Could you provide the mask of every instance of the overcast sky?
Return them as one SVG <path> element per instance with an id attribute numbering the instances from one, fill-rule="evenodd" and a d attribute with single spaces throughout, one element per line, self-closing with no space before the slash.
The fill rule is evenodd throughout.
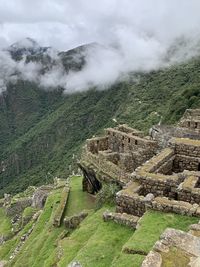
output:
<path id="1" fill-rule="evenodd" d="M 83 43 L 97 41 L 105 44 L 110 43 L 114 43 L 120 45 L 125 45 L 128 37 L 130 42 L 134 42 L 135 38 L 148 39 L 163 45 L 182 35 L 199 34 L 200 30 L 200 1 L 198 0 L 101 0 L 6 0 L 0 0 L 0 45 L 4 46 L 26 37 L 31 37 L 35 39 L 43 45 L 52 46 L 59 49 L 67 49 Z"/>
<path id="2" fill-rule="evenodd" d="M 97 49 L 92 49 L 87 56 L 87 63 L 81 72 L 75 73 L 71 72 L 64 76 L 62 66 L 59 65 L 41 78 L 38 74 L 40 67 L 29 64 L 28 68 L 23 62 L 19 64 L 10 59 L 9 56 L 4 54 L 0 55 L 0 67 L 1 71 L 0 84 L 0 93 L 5 87 L 5 80 L 9 80 L 11 75 L 16 69 L 26 75 L 26 79 L 34 80 L 39 79 L 41 84 L 47 88 L 51 87 L 61 86 L 65 88 L 67 92 L 86 90 L 91 86 L 97 86 L 100 88 L 104 88 L 120 79 L 127 73 L 131 71 L 140 71 L 145 72 L 158 69 L 175 63 L 184 61 L 200 53 L 200 0 L 32 0 L 0 0 L 0 48 L 7 46 L 24 38 L 29 37 L 34 39 L 43 46 L 50 46 L 59 50 L 67 50 L 76 46 L 92 42 L 97 42 L 104 45 Z M 177 43 L 182 45 L 174 47 Z"/>

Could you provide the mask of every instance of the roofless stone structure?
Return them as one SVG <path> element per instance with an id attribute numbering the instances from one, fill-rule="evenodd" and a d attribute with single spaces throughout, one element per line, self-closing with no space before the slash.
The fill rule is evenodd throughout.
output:
<path id="1" fill-rule="evenodd" d="M 96 188 L 103 182 L 120 184 L 123 189 L 116 194 L 116 213 L 112 213 L 106 212 L 103 218 L 105 221 L 110 220 L 135 228 L 140 217 L 149 209 L 165 212 L 172 212 L 183 215 L 200 217 L 200 109 L 194 110 L 187 110 L 177 126 L 158 125 L 154 126 L 150 129 L 149 136 L 145 136 L 143 132 L 131 128 L 126 125 L 121 125 L 115 128 L 110 128 L 105 130 L 105 136 L 92 138 L 87 141 L 83 151 L 81 160 L 79 164 L 84 173 L 83 184 L 83 189 L 91 193 L 97 192 Z M 172 229 L 168 229 L 164 233 L 160 241 L 157 242 L 154 248 L 149 254 L 143 264 L 142 267 L 162 266 L 163 248 L 163 242 L 167 244 L 165 250 L 170 253 L 171 246 L 182 251 L 193 259 L 193 266 L 199 266 L 200 251 L 199 246 L 200 242 L 200 238 L 187 233 Z M 186 240 L 186 245 L 178 241 L 182 238 L 190 241 L 191 248 L 189 251 Z M 168 245 L 166 242 L 167 239 L 171 239 Z M 198 232 L 200 228 L 198 224 Z"/>

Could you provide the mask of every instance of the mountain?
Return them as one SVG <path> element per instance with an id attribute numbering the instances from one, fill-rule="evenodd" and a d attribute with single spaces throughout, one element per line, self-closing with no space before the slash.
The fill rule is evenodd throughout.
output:
<path id="1" fill-rule="evenodd" d="M 11 45 L 7 50 L 8 51 L 9 51 L 13 59 L 17 60 L 21 60 L 23 56 L 27 56 L 41 54 L 46 52 L 49 48 L 50 47 L 41 47 L 36 41 L 31 38 L 25 38 Z"/>
<path id="2" fill-rule="evenodd" d="M 105 127 L 113 126 L 117 123 L 126 123 L 134 127 L 147 131 L 152 125 L 159 122 L 172 123 L 176 122 L 187 108 L 200 107 L 200 92 L 199 88 L 200 80 L 200 58 L 195 58 L 183 64 L 148 73 L 131 74 L 127 81 L 120 82 L 105 90 L 100 90 L 93 88 L 87 91 L 73 94 L 63 94 L 63 88 L 57 87 L 53 90 L 45 90 L 38 83 L 20 79 L 15 83 L 8 83 L 6 91 L 1 94 L 0 99 L 0 177 L 0 195 L 7 193 L 19 193 L 30 185 L 39 185 L 50 181 L 56 176 L 66 178 L 76 166 L 76 159 L 79 155 L 81 147 L 87 138 L 102 132 Z M 43 65 L 42 75 L 58 63 L 46 52 L 45 48 L 41 48 L 33 41 L 28 38 L 28 45 L 14 44 L 11 48 L 11 54 L 16 60 L 25 55 L 28 62 L 40 61 Z M 78 47 L 68 51 L 58 53 L 57 55 L 63 66 L 66 73 L 71 70 L 80 72 L 86 62 L 87 50 L 89 46 L 94 46 L 98 44 L 91 44 Z"/>

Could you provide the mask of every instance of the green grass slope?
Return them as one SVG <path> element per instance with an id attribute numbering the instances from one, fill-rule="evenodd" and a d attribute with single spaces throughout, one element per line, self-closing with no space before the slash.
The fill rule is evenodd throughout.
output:
<path id="1" fill-rule="evenodd" d="M 189 230 L 188 228 L 190 225 L 198 222 L 198 218 L 178 215 L 176 214 L 158 212 L 152 211 L 148 211 L 142 218 L 140 222 L 140 226 L 124 246 L 123 251 L 127 253 L 143 254 L 147 254 L 152 248 L 155 243 L 159 238 L 163 231 L 167 228 L 173 228 L 185 231 Z"/>
<path id="2" fill-rule="evenodd" d="M 72 176 L 70 179 L 70 191 L 66 208 L 65 216 L 71 216 L 80 212 L 86 209 L 90 210 L 95 208 L 95 198 L 94 196 L 82 191 L 82 177 L 78 176 Z"/>
<path id="3" fill-rule="evenodd" d="M 7 266 L 22 267 L 27 267 L 31 266 L 36 267 L 48 267 L 52 266 L 65 267 L 73 261 L 78 261 L 85 267 L 109 267 L 140 267 L 142 262 L 155 243 L 159 238 L 160 234 L 168 227 L 170 227 L 186 231 L 190 225 L 198 222 L 198 218 L 183 216 L 180 215 L 149 211 L 144 215 L 140 222 L 140 227 L 135 231 L 127 227 L 111 222 L 104 222 L 102 218 L 103 212 L 107 210 L 114 210 L 115 207 L 105 206 L 95 212 L 94 208 L 94 202 L 86 193 L 81 191 L 81 177 L 71 177 L 71 194 L 68 200 L 68 204 L 66 207 L 65 216 L 74 214 L 87 209 L 89 214 L 76 230 L 72 230 L 65 228 L 63 224 L 57 228 L 53 227 L 53 219 L 57 208 L 61 199 L 62 188 L 53 190 L 48 197 L 44 208 L 34 227 L 32 232 L 23 245 L 15 258 L 10 259 L 15 249 L 20 243 L 21 236 L 28 232 L 34 224 L 32 220 L 17 234 L 0 246 L 0 259 L 8 261 Z M 2 208 L 1 212 L 2 220 L 0 223 L 0 230 L 4 233 L 10 233 L 11 229 L 10 221 L 6 216 Z M 29 214 L 30 210 L 26 210 L 24 214 Z"/>

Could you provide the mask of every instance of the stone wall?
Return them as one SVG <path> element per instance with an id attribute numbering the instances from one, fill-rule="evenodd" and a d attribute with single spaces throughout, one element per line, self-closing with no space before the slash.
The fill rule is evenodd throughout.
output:
<path id="1" fill-rule="evenodd" d="M 200 267 L 200 240 L 199 236 L 196 236 L 190 233 L 182 232 L 184 231 L 168 228 L 164 232 L 160 237 L 160 240 L 156 242 L 153 248 L 146 257 L 141 266 L 142 267 L 152 267 L 173 266 L 178 266 L 185 267 L 183 266 Z"/>
<path id="2" fill-rule="evenodd" d="M 179 123 L 179 126 L 187 128 L 199 130 L 200 128 L 200 109 L 187 109 L 184 114 Z"/>
<path id="3" fill-rule="evenodd" d="M 178 194 L 178 200 L 180 200 L 188 202 L 193 204 L 195 203 L 200 204 L 200 197 L 199 178 L 199 173 L 197 172 L 190 172 L 186 171 L 182 174 L 186 177 L 185 178 L 184 182 L 180 184 L 177 190 Z"/>
<path id="4" fill-rule="evenodd" d="M 176 155 L 176 157 L 174 159 L 173 168 L 174 172 L 183 172 L 185 170 L 194 171 L 198 171 L 198 170 L 200 166 L 200 158 L 196 157 L 187 156 L 183 155 Z"/>
<path id="5" fill-rule="evenodd" d="M 130 133 L 125 133 L 112 128 L 106 129 L 106 131 L 108 138 L 108 149 L 113 150 L 111 151 L 122 153 L 126 152 L 130 153 L 138 149 L 138 147 L 147 151 L 145 152 L 150 154 L 150 158 L 156 152 L 157 148 L 157 143 L 154 141 L 137 136 Z"/>
<path id="6" fill-rule="evenodd" d="M 200 208 L 198 204 L 191 204 L 187 202 L 174 200 L 164 197 L 158 197 L 154 198 L 151 194 L 149 194 L 145 197 L 137 194 L 128 195 L 122 194 L 117 194 L 116 200 L 117 204 L 117 206 L 116 211 L 122 213 L 128 213 L 137 216 L 141 217 L 148 209 L 150 209 L 163 212 L 170 212 L 183 215 L 200 217 Z"/>
<path id="7" fill-rule="evenodd" d="M 134 229 L 136 229 L 137 223 L 139 219 L 139 217 L 124 213 L 115 213 L 107 211 L 103 213 L 103 219 L 105 222 L 109 221 L 113 221 L 117 223 L 118 224 L 124 225 L 130 227 Z"/>
<path id="8" fill-rule="evenodd" d="M 97 176 L 99 172 L 104 173 L 108 178 L 108 180 L 110 176 L 110 180 L 114 180 L 119 182 L 124 185 L 130 180 L 130 174 L 126 173 L 126 171 L 120 168 L 115 164 L 107 160 L 100 154 L 99 155 L 93 154 L 89 152 L 86 150 L 83 154 L 80 163 L 84 165 L 84 166 L 88 166 L 95 169 L 97 174 Z M 96 178 L 101 180 L 101 177 L 98 177 Z"/>
<path id="9" fill-rule="evenodd" d="M 144 133 L 136 129 L 130 127 L 125 124 L 121 125 L 120 125 L 114 129 L 118 129 L 117 130 L 125 133 L 129 133 L 135 136 L 144 137 Z"/>
<path id="10" fill-rule="evenodd" d="M 145 202 L 146 204 L 145 198 L 144 196 L 140 196 L 136 193 L 131 195 L 127 194 L 121 194 L 119 191 L 116 195 L 116 202 L 117 206 L 116 208 L 116 212 L 121 213 L 126 213 L 131 214 L 135 216 L 139 216 L 140 217 L 145 213 L 146 209 Z"/>
<path id="11" fill-rule="evenodd" d="M 187 202 L 174 200 L 171 200 L 167 198 L 163 197 L 158 197 L 154 199 L 149 207 L 150 208 L 157 211 L 168 212 L 173 212 L 177 214 L 185 215 L 190 216 L 195 216 L 200 217 L 200 208 L 198 204 L 191 204 Z"/>
<path id="12" fill-rule="evenodd" d="M 180 138 L 173 138 L 170 142 L 170 146 L 174 148 L 175 150 L 175 154 L 191 157 L 196 157 L 200 158 L 200 140 L 193 140 L 185 138 L 186 139 Z"/>
<path id="13" fill-rule="evenodd" d="M 174 167 L 174 164 L 175 156 L 172 156 L 172 157 L 160 166 L 156 171 L 156 173 L 161 173 L 165 175 L 172 175 Z"/>
<path id="14" fill-rule="evenodd" d="M 63 215 L 67 202 L 69 194 L 70 189 L 69 186 L 70 185 L 66 185 L 63 190 L 62 192 L 61 199 L 61 200 L 55 212 L 53 220 L 53 226 L 58 227 L 60 226 Z"/>
<path id="15" fill-rule="evenodd" d="M 98 151 L 100 151 L 107 150 L 108 148 L 108 138 L 106 137 L 97 137 L 95 138 L 89 139 L 86 141 L 86 145 L 89 152 L 90 151 L 92 153 L 96 153 L 97 155 Z"/>
<path id="16" fill-rule="evenodd" d="M 108 161 L 112 162 L 113 164 L 118 165 L 120 160 L 120 154 L 117 152 L 112 152 L 109 150 L 103 150 L 105 151 L 100 151 L 98 152 L 101 158 L 103 158 Z"/>
<path id="17" fill-rule="evenodd" d="M 168 176 L 160 174 L 147 173 L 144 175 L 136 174 L 134 178 L 134 180 L 139 181 L 142 187 L 142 191 L 141 191 L 143 195 L 146 195 L 150 193 L 154 194 L 154 196 L 164 196 L 174 198 L 176 197 L 177 188 L 179 184 L 179 179 L 178 175 L 168 175 Z"/>
<path id="18" fill-rule="evenodd" d="M 6 207 L 5 212 L 6 210 L 6 215 L 10 216 L 14 216 L 14 215 L 22 213 L 24 209 L 30 206 L 31 206 L 32 202 L 32 199 L 30 198 L 22 198 L 24 199 L 20 199 L 16 201 L 17 202 L 11 204 L 10 206 Z"/>

